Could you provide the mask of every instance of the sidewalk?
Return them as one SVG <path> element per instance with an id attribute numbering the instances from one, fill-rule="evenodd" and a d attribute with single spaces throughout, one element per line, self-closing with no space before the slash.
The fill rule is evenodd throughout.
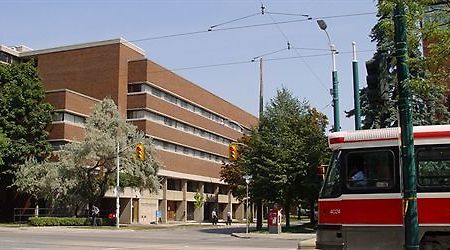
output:
<path id="1" fill-rule="evenodd" d="M 315 249 L 316 234 L 304 233 L 282 233 L 278 234 L 260 233 L 255 233 L 249 232 L 251 233 L 232 233 L 231 235 L 235 237 L 242 238 L 271 238 L 275 239 L 294 240 L 298 240 L 298 249 Z"/>

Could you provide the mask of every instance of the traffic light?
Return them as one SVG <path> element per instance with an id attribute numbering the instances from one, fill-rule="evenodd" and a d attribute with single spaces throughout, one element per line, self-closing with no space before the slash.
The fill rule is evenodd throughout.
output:
<path id="1" fill-rule="evenodd" d="M 325 177 L 325 176 L 328 165 L 322 165 L 318 166 L 317 170 L 317 174 L 321 176 L 322 176 L 323 180 Z"/>
<path id="2" fill-rule="evenodd" d="M 138 159 L 143 161 L 144 159 L 145 161 L 145 148 L 144 144 L 140 143 L 136 145 L 136 154 Z"/>
<path id="3" fill-rule="evenodd" d="M 238 145 L 234 144 L 230 144 L 229 147 L 229 160 L 232 161 L 236 161 L 238 159 L 239 155 L 238 149 Z"/>
<path id="4" fill-rule="evenodd" d="M 365 63 L 367 72 L 367 76 L 366 78 L 368 89 L 368 98 L 370 102 L 381 102 L 385 101 L 389 98 L 388 73 L 388 66 L 386 56 L 383 52 L 379 53 L 377 52 L 372 59 Z"/>

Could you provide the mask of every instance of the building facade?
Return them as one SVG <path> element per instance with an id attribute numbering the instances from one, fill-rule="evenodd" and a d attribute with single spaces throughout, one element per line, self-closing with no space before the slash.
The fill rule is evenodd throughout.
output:
<path id="1" fill-rule="evenodd" d="M 244 219 L 244 206 L 232 196 L 226 184 L 220 180 L 219 173 L 222 163 L 228 161 L 228 145 L 239 138 L 258 122 L 257 118 L 165 68 L 147 59 L 143 50 L 123 39 L 110 40 L 39 50 L 34 50 L 24 47 L 0 47 L 0 61 L 11 63 L 23 60 L 34 59 L 46 91 L 46 100 L 56 108 L 50 131 L 49 140 L 55 150 L 66 143 L 83 139 L 85 119 L 92 114 L 93 106 L 105 97 L 112 97 L 124 118 L 153 139 L 157 158 L 163 165 L 158 174 L 161 180 L 161 188 L 156 195 L 127 188 L 120 192 L 120 223 L 144 223 L 179 221 L 201 221 L 209 219 L 212 209 L 216 210 L 220 218 L 225 218 L 228 211 L 232 213 L 235 219 Z M 101 206 L 104 211 L 115 207 L 115 195 L 112 190 L 107 192 Z M 194 207 L 194 196 L 198 191 L 206 197 L 203 208 Z"/>

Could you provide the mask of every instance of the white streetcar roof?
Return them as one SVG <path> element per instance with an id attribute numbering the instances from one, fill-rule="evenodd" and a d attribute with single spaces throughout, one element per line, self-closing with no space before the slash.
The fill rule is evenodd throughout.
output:
<path id="1" fill-rule="evenodd" d="M 329 147 L 333 150 L 339 149 L 350 148 L 386 147 L 387 146 L 401 146 L 401 135 L 399 126 L 394 128 L 390 128 L 366 130 L 348 131 L 344 131 L 332 133 L 328 136 Z M 445 144 L 450 144 L 450 125 L 432 125 L 430 126 L 417 126 L 413 128 L 414 136 L 414 145 L 420 145 Z"/>

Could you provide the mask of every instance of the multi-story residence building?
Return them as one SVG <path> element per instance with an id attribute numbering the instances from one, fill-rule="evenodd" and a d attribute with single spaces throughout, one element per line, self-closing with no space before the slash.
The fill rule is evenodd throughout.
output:
<path id="1" fill-rule="evenodd" d="M 226 184 L 220 180 L 219 173 L 222 163 L 228 161 L 228 145 L 239 138 L 258 122 L 256 117 L 157 64 L 147 59 L 142 49 L 123 39 L 116 39 L 38 50 L 34 50 L 24 47 L 0 47 L 0 61 L 11 63 L 23 60 L 34 59 L 46 91 L 46 100 L 55 107 L 54 119 L 50 129 L 49 141 L 56 150 L 65 143 L 82 140 L 84 136 L 84 125 L 87 117 L 91 115 L 94 105 L 107 96 L 113 99 L 124 118 L 135 125 L 147 135 L 152 137 L 155 144 L 157 158 L 163 165 L 158 174 L 161 180 L 161 190 L 156 194 L 125 188 L 120 194 L 120 223 L 151 223 L 157 220 L 156 215 L 160 213 L 162 222 L 174 220 L 180 221 L 193 220 L 200 221 L 208 219 L 213 209 L 218 211 L 219 218 L 224 217 L 230 211 L 235 219 L 244 219 L 244 206 L 232 196 Z M 115 209 L 115 195 L 111 190 L 105 196 L 101 209 Z M 197 191 L 204 194 L 207 200 L 202 208 L 194 208 L 194 196 Z"/>

